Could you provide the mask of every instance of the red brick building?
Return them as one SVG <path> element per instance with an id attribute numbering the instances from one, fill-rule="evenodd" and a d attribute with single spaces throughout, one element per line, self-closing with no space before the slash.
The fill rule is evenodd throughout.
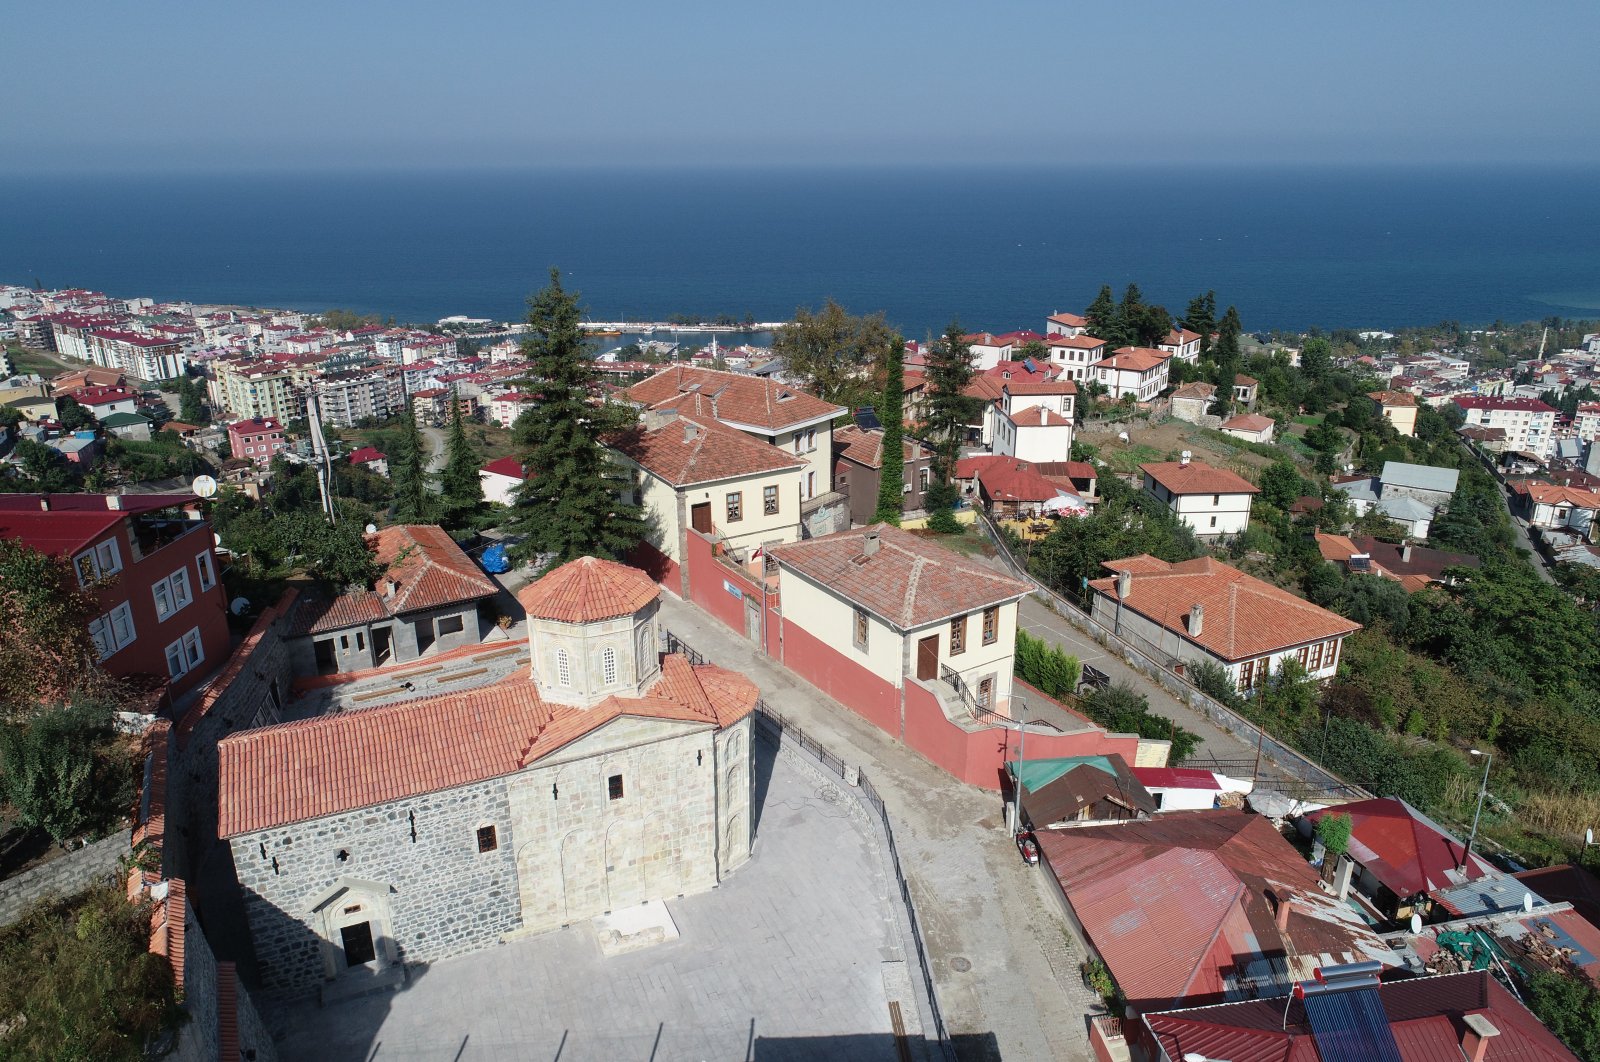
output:
<path id="1" fill-rule="evenodd" d="M 151 675 L 168 678 L 173 697 L 188 691 L 226 661 L 229 651 L 225 598 L 221 587 L 211 524 L 192 508 L 199 499 L 190 495 L 0 494 L 0 537 L 18 540 L 43 554 L 70 559 L 82 586 L 92 588 L 102 610 L 89 627 L 103 667 L 115 676 Z"/>

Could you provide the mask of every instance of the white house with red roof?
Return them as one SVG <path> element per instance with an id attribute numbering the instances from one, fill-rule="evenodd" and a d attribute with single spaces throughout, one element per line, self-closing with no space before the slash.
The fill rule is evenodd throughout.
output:
<path id="1" fill-rule="evenodd" d="M 537 397 L 516 391 L 507 391 L 487 399 L 486 407 L 489 421 L 507 429 L 511 428 L 523 413 L 535 407 L 538 403 Z"/>
<path id="2" fill-rule="evenodd" d="M 1246 413 L 1231 417 L 1219 424 L 1219 430 L 1225 434 L 1253 443 L 1270 443 L 1275 433 L 1275 420 L 1262 414 Z"/>
<path id="3" fill-rule="evenodd" d="M 1051 363 L 1061 374 L 1075 381 L 1083 381 L 1091 378 L 1091 366 L 1105 358 L 1110 345 L 1104 340 L 1082 333 L 1069 334 L 1051 334 L 1045 341 Z"/>
<path id="4" fill-rule="evenodd" d="M 1012 344 L 1000 336 L 985 332 L 969 334 L 962 337 L 969 350 L 974 369 L 981 372 L 1010 359 L 1012 348 Z"/>
<path id="5" fill-rule="evenodd" d="M 1505 450 L 1524 451 L 1546 459 L 1554 447 L 1554 429 L 1557 410 L 1538 399 L 1472 396 L 1457 396 L 1452 401 L 1465 415 L 1464 427 L 1480 427 L 1503 430 L 1505 434 Z"/>
<path id="6" fill-rule="evenodd" d="M 490 461 L 480 469 L 480 483 L 486 502 L 510 506 L 516 501 L 514 493 L 526 479 L 525 470 L 518 458 L 509 456 Z"/>
<path id="7" fill-rule="evenodd" d="M 1253 497 L 1260 489 L 1235 473 L 1191 459 L 1186 451 L 1179 461 L 1151 463 L 1140 466 L 1143 490 L 1167 506 L 1176 517 L 1202 538 L 1237 535 L 1248 527 Z"/>
<path id="8" fill-rule="evenodd" d="M 89 386 L 75 389 L 69 395 L 98 419 L 118 413 L 136 413 L 138 393 L 125 386 Z"/>
<path id="9" fill-rule="evenodd" d="M 1102 359 L 1091 366 L 1088 378 L 1099 382 L 1113 399 L 1131 396 L 1141 402 L 1147 402 L 1158 396 L 1167 386 L 1171 355 L 1155 348 L 1120 347 L 1110 356 Z"/>
<path id="10" fill-rule="evenodd" d="M 1197 333 L 1179 325 L 1171 330 L 1162 342 L 1156 344 L 1156 349 L 1166 352 L 1179 361 L 1193 363 L 1198 361 L 1202 337 Z"/>
<path id="11" fill-rule="evenodd" d="M 352 467 L 363 467 L 378 475 L 387 477 L 389 468 L 386 455 L 371 445 L 359 447 L 350 453 L 348 460 Z"/>
<path id="12" fill-rule="evenodd" d="M 1294 659 L 1313 679 L 1322 680 L 1335 676 L 1343 640 L 1363 626 L 1209 557 L 1175 563 L 1141 555 L 1107 562 L 1102 566 L 1113 575 L 1091 581 L 1093 619 L 1147 653 L 1173 661 L 1210 661 L 1221 665 L 1241 691 L 1258 687 L 1288 659 Z"/>
<path id="13" fill-rule="evenodd" d="M 1057 311 L 1046 318 L 1046 336 L 1063 336 L 1067 337 L 1083 335 L 1087 327 L 1086 317 L 1068 312 Z"/>
<path id="14" fill-rule="evenodd" d="M 491 686 L 241 731 L 218 742 L 217 834 L 230 848 L 263 985 L 280 998 L 323 992 L 325 999 L 405 982 L 406 967 L 715 887 L 750 858 L 752 717 L 759 691 L 742 675 L 660 652 L 655 633 L 660 590 L 643 572 L 588 557 L 562 566 L 524 589 L 518 597 L 527 614 L 529 668 Z"/>

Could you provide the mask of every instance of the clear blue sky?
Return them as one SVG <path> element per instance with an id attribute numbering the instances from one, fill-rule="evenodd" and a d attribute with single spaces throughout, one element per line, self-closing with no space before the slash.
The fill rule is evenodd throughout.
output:
<path id="1" fill-rule="evenodd" d="M 1365 164 L 1500 161 L 1537 164 L 1600 162 L 1600 5 L 1591 0 L 1345 0 L 1320 4 L 1295 0 L 992 0 L 649 0 L 384 0 L 380 2 L 33 2 L 7 10 L 0 167 L 8 170 L 747 163 L 848 165 L 898 163 L 1025 164 L 1287 162 Z"/>

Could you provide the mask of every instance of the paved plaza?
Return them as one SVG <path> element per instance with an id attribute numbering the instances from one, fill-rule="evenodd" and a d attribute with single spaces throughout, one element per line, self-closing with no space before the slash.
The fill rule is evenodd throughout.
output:
<path id="1" fill-rule="evenodd" d="M 415 969 L 406 988 L 320 1007 L 313 1001 L 267 1013 L 285 1062 L 478 1062 L 482 1060 L 549 1060 L 553 1062 L 836 1059 L 844 1062 L 898 1060 L 888 1002 L 897 999 L 909 1029 L 921 1029 L 912 987 L 918 974 L 895 907 L 899 899 L 874 825 L 856 799 L 799 752 L 778 753 L 766 740 L 755 747 L 770 771 L 757 771 L 757 842 L 753 859 L 714 891 L 667 902 L 681 939 L 604 959 L 590 922 Z M 926 1057 L 918 1034 L 912 1058 Z"/>

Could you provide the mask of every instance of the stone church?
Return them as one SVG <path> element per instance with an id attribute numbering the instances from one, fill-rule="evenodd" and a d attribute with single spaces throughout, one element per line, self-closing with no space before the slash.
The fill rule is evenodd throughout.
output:
<path id="1" fill-rule="evenodd" d="M 751 719 L 759 691 L 741 675 L 659 652 L 654 628 L 660 590 L 644 573 L 622 565 L 587 557 L 563 566 L 523 590 L 532 660 L 530 674 L 478 689 L 244 731 L 219 742 L 219 833 L 231 850 L 264 987 L 280 996 L 401 978 L 404 963 L 434 960 L 649 901 L 709 889 L 750 857 Z"/>

